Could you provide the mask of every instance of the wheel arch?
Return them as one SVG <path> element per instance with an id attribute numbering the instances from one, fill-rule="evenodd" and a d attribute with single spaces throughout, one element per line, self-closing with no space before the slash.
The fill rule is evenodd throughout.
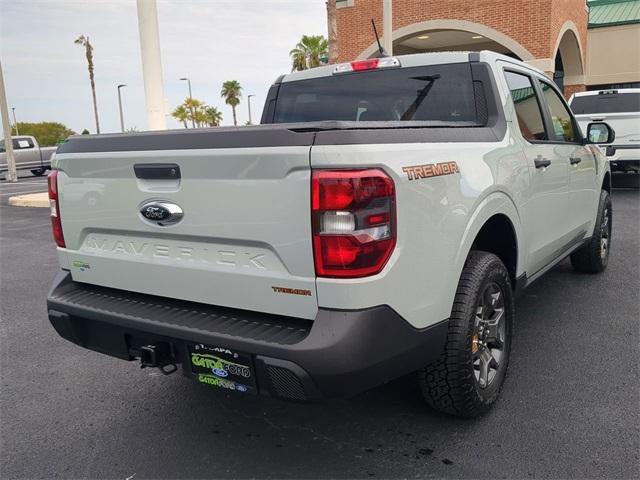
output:
<path id="1" fill-rule="evenodd" d="M 524 237 L 517 208 L 509 196 L 501 192 L 494 192 L 482 201 L 475 210 L 466 228 L 456 260 L 456 264 L 460 273 L 469 254 L 472 250 L 482 250 L 493 253 L 503 261 L 509 273 L 514 286 L 516 279 L 524 273 Z"/>
<path id="2" fill-rule="evenodd" d="M 603 182 L 601 190 L 606 190 L 610 195 L 611 193 L 611 172 L 607 171 L 604 176 Z"/>

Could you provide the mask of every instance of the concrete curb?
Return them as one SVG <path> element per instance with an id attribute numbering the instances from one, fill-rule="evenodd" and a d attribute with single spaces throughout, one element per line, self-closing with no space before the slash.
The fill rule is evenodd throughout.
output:
<path id="1" fill-rule="evenodd" d="M 8 199 L 8 204 L 12 206 L 23 207 L 30 207 L 49 208 L 50 204 L 47 192 L 43 192 L 39 193 L 13 196 Z"/>

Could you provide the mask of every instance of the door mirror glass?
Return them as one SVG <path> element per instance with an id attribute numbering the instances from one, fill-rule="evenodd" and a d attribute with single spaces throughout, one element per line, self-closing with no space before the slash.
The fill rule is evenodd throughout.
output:
<path id="1" fill-rule="evenodd" d="M 608 144 L 612 143 L 615 139 L 615 133 L 613 129 L 606 123 L 602 122 L 594 122 L 588 124 L 587 131 L 587 137 L 588 143 L 599 144 Z"/>

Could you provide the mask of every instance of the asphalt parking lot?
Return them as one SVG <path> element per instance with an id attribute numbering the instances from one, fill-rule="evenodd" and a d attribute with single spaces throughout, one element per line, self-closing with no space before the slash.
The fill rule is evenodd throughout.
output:
<path id="1" fill-rule="evenodd" d="M 46 318 L 45 296 L 57 268 L 47 209 L 8 207 L 8 189 L 42 191 L 45 179 L 22 179 L 19 187 L 0 183 L 1 317 L 0 478 L 233 478 L 418 478 L 433 477 L 482 478 L 637 478 L 640 474 L 640 387 L 639 376 L 640 262 L 640 191 L 632 189 L 614 191 L 614 236 L 609 268 L 602 276 L 577 275 L 566 260 L 529 289 L 519 302 L 509 376 L 497 407 L 479 420 L 459 420 L 435 413 L 422 404 L 415 380 L 409 376 L 351 399 L 322 404 L 297 404 L 214 391 L 178 375 L 168 376 L 76 347 L 57 336 Z"/>

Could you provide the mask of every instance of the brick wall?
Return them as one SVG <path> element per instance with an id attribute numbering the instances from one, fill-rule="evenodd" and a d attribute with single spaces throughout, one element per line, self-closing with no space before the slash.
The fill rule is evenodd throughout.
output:
<path id="1" fill-rule="evenodd" d="M 554 51 L 560 30 L 567 20 L 571 20 L 577 27 L 582 45 L 582 58 L 584 66 L 587 37 L 587 13 L 584 0 L 393 0 L 393 30 L 429 20 L 462 20 L 485 25 L 506 35 L 519 43 L 537 59 L 554 59 Z M 339 62 L 353 60 L 375 41 L 370 22 L 373 17 L 382 36 L 382 0 L 353 0 L 345 3 L 354 6 L 346 6 L 337 10 Z"/>

